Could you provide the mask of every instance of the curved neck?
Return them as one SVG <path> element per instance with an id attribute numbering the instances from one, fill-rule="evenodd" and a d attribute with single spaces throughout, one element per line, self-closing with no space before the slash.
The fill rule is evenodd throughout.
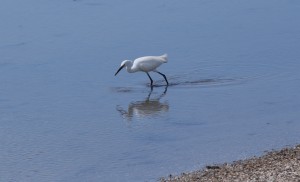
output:
<path id="1" fill-rule="evenodd" d="M 125 62 L 125 64 L 127 72 L 132 73 L 138 71 L 131 66 L 133 66 L 133 62 L 129 60 Z"/>

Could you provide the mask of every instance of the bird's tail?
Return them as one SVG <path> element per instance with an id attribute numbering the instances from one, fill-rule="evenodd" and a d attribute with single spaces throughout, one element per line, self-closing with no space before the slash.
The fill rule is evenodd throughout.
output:
<path id="1" fill-rule="evenodd" d="M 166 54 L 164 54 L 160 56 L 164 61 L 166 64 L 168 61 L 168 55 Z"/>

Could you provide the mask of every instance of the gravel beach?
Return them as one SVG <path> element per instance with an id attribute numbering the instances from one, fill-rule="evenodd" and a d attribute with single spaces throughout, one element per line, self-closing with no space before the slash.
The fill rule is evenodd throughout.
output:
<path id="1" fill-rule="evenodd" d="M 183 173 L 179 176 L 174 176 L 170 175 L 169 177 L 161 178 L 161 182 L 186 182 L 195 181 L 199 182 L 210 181 L 214 182 L 217 181 L 279 181 L 300 181 L 300 144 L 295 147 L 289 148 L 285 148 L 279 151 L 272 151 L 260 157 L 256 157 L 244 160 L 236 161 L 232 163 L 228 164 L 227 163 L 219 165 L 207 166 L 203 169 L 198 171 L 187 173 Z"/>

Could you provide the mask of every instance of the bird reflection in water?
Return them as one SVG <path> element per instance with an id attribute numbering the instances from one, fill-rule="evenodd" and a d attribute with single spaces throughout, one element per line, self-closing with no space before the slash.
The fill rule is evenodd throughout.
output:
<path id="1" fill-rule="evenodd" d="M 116 108 L 123 118 L 129 121 L 130 121 L 135 117 L 139 119 L 148 118 L 153 118 L 161 115 L 169 110 L 169 105 L 167 101 L 161 102 L 160 103 L 160 99 L 164 97 L 166 95 L 167 91 L 167 87 L 166 86 L 164 92 L 157 97 L 151 98 L 152 90 L 153 92 L 153 87 L 151 87 L 151 89 L 148 95 L 144 101 L 137 101 L 131 102 L 128 106 L 128 107 L 127 111 L 122 108 L 119 104 Z"/>

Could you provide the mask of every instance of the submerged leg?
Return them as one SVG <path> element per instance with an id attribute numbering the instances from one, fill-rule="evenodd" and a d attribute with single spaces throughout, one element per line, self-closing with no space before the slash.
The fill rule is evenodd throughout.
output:
<path id="1" fill-rule="evenodd" d="M 146 100 L 147 101 L 151 100 L 150 99 L 150 97 L 153 91 L 153 86 L 149 86 L 151 87 L 151 89 Z"/>
<path id="2" fill-rule="evenodd" d="M 164 74 L 157 71 L 154 72 L 156 72 L 164 77 L 165 81 L 166 81 L 167 85 L 169 85 L 168 81 L 165 75 Z"/>
<path id="3" fill-rule="evenodd" d="M 148 75 L 148 76 L 151 82 L 150 84 L 151 88 L 153 85 L 153 81 L 148 72 L 145 73 Z"/>

